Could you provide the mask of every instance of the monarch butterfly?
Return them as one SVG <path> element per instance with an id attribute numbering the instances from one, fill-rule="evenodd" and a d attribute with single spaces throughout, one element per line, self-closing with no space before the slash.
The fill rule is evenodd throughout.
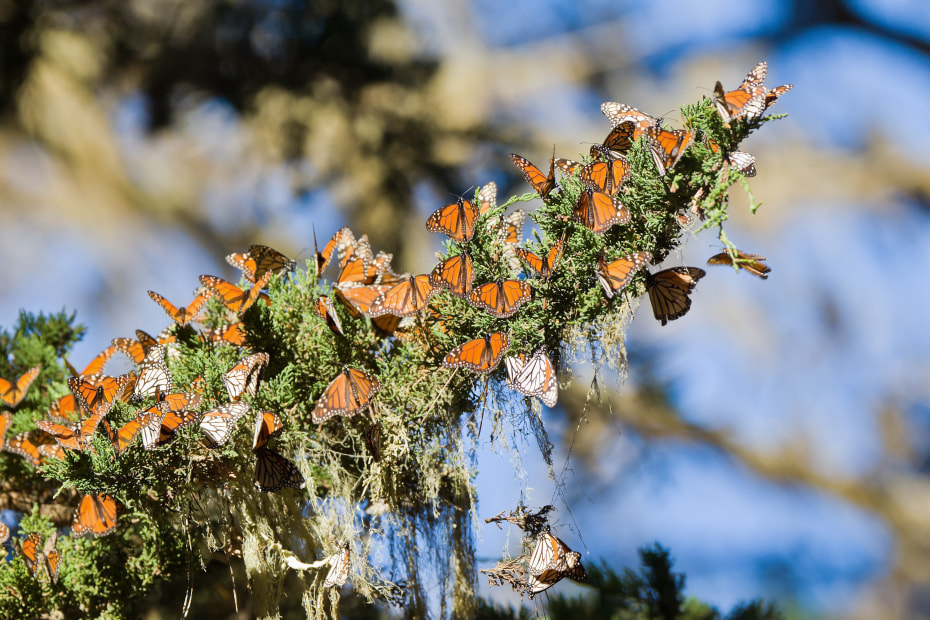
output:
<path id="1" fill-rule="evenodd" d="M 602 147 L 607 150 L 610 155 L 614 157 L 619 157 L 627 153 L 633 145 L 635 141 L 642 132 L 642 129 L 637 134 L 637 123 L 631 120 L 625 120 L 615 125 L 603 142 Z M 592 149 L 591 155 L 595 158 L 595 153 L 601 149 Z"/>
<path id="2" fill-rule="evenodd" d="M 256 279 L 260 279 L 267 273 L 284 273 L 292 270 L 296 267 L 296 262 L 274 249 L 264 245 L 255 244 L 250 246 L 247 253 L 233 253 L 226 256 L 227 263 L 239 269 L 247 280 L 254 283 Z"/>
<path id="3" fill-rule="evenodd" d="M 148 450 L 155 446 L 160 430 L 160 421 L 163 415 L 157 403 L 137 413 L 136 417 L 120 428 L 113 439 L 113 445 L 118 455 L 122 455 L 138 434 L 142 433 L 143 443 Z"/>
<path id="4" fill-rule="evenodd" d="M 246 332 L 244 324 L 241 322 L 227 324 L 214 328 L 206 329 L 201 333 L 204 340 L 221 343 L 224 342 L 236 346 L 241 346 L 245 344 L 246 338 Z"/>
<path id="5" fill-rule="evenodd" d="M 256 412 L 256 420 L 253 438 L 253 451 L 265 447 L 268 441 L 279 434 L 283 429 L 283 425 L 278 415 L 269 411 Z"/>
<path id="6" fill-rule="evenodd" d="M 8 526 L 4 523 L 0 521 L 0 546 L 4 543 L 9 539 L 10 535 L 10 530 Z"/>
<path id="7" fill-rule="evenodd" d="M 178 411 L 187 408 L 195 408 L 199 407 L 202 401 L 202 396 L 200 393 L 193 391 L 170 393 L 166 393 L 159 391 L 156 395 L 156 403 L 163 404 L 167 411 Z"/>
<path id="8" fill-rule="evenodd" d="M 646 279 L 646 285 L 655 318 L 664 326 L 668 321 L 677 319 L 685 315 L 691 307 L 691 301 L 689 294 L 695 287 L 698 280 L 705 276 L 706 272 L 700 268 L 690 267 L 677 267 L 668 269 L 652 274 L 647 272 Z"/>
<path id="9" fill-rule="evenodd" d="M 717 81 L 714 88 L 713 100 L 718 112 L 722 119 L 725 127 L 729 127 L 731 121 L 744 117 L 748 120 L 753 120 L 759 117 L 764 112 L 765 106 L 766 89 L 761 84 L 755 85 L 748 85 L 729 92 L 724 91 L 721 82 Z"/>
<path id="10" fill-rule="evenodd" d="M 370 405 L 372 398 L 381 390 L 381 383 L 375 376 L 361 369 L 347 368 L 333 379 L 321 395 L 312 413 L 312 422 L 321 424 L 335 415 L 350 417 L 360 410 Z"/>
<path id="11" fill-rule="evenodd" d="M 53 402 L 48 412 L 49 416 L 69 419 L 74 420 L 79 416 L 77 404 L 75 400 L 74 395 L 69 393 Z"/>
<path id="12" fill-rule="evenodd" d="M 346 582 L 348 575 L 350 563 L 350 550 L 348 542 L 344 542 L 341 549 L 327 559 L 331 567 L 326 576 L 323 583 L 323 587 L 328 587 L 335 586 L 342 587 Z"/>
<path id="13" fill-rule="evenodd" d="M 42 536 L 36 532 L 32 532 L 24 538 L 20 544 L 20 552 L 28 570 L 32 573 L 33 577 L 37 579 L 39 564 L 41 558 Z"/>
<path id="14" fill-rule="evenodd" d="M 139 367 L 139 372 L 133 390 L 133 399 L 137 400 L 156 395 L 157 391 L 170 391 L 172 384 L 172 376 L 165 362 L 167 350 L 165 345 L 155 345 L 149 350 L 147 355 Z"/>
<path id="15" fill-rule="evenodd" d="M 112 340 L 112 343 L 118 350 L 126 355 L 136 364 L 141 364 L 152 347 L 161 344 L 166 345 L 176 341 L 176 336 L 170 334 L 166 331 L 159 335 L 157 339 L 142 330 L 135 330 L 137 339 L 127 338 L 116 338 Z"/>
<path id="16" fill-rule="evenodd" d="M 197 316 L 204 304 L 211 295 L 207 292 L 201 292 L 185 307 L 177 307 L 170 302 L 161 295 L 149 289 L 148 294 L 174 321 L 183 326 L 188 324 L 191 320 L 197 320 Z"/>
<path id="17" fill-rule="evenodd" d="M 511 271 L 518 269 L 520 264 L 515 251 L 521 240 L 526 214 L 525 210 L 519 209 L 501 219 L 488 222 L 488 231 L 493 232 L 497 228 L 497 236 L 496 243 L 502 250 L 495 258 L 507 262 L 510 267 Z"/>
<path id="18" fill-rule="evenodd" d="M 555 371 L 549 358 L 546 353 L 544 348 L 539 348 L 527 362 L 524 356 L 509 356 L 504 360 L 507 373 L 507 382 L 510 387 L 527 396 L 539 397 L 541 401 L 549 407 L 554 407 L 557 402 L 558 392 L 558 384 Z"/>
<path id="19" fill-rule="evenodd" d="M 736 257 L 731 256 L 727 251 L 722 252 L 713 256 L 708 259 L 707 264 L 714 265 L 735 265 L 762 279 L 767 279 L 768 274 L 771 270 L 763 261 L 767 258 L 761 255 L 745 253 L 739 250 L 735 250 Z"/>
<path id="20" fill-rule="evenodd" d="M 546 256 L 545 260 L 529 250 L 517 248 L 516 252 L 536 273 L 541 279 L 546 280 L 552 275 L 558 263 L 563 252 L 564 244 L 564 236 L 555 243 Z"/>
<path id="21" fill-rule="evenodd" d="M 109 359 L 114 355 L 117 349 L 113 344 L 95 357 L 82 372 L 78 372 L 70 363 L 67 359 L 64 359 L 66 365 L 73 376 L 76 376 L 101 373 Z"/>
<path id="22" fill-rule="evenodd" d="M 33 467 L 38 467 L 41 463 L 41 456 L 36 445 L 31 441 L 29 432 L 25 432 L 14 436 L 4 442 L 2 450 L 19 455 L 26 459 Z"/>
<path id="23" fill-rule="evenodd" d="M 654 126 L 657 122 L 655 118 L 636 109 L 630 106 L 614 102 L 604 102 L 601 106 L 601 111 L 611 122 L 613 127 L 617 127 L 627 122 L 634 122 L 634 132 L 632 138 L 635 142 L 649 127 Z"/>
<path id="24" fill-rule="evenodd" d="M 472 340 L 456 347 L 445 356 L 441 365 L 448 368 L 464 367 L 481 374 L 491 373 L 499 363 L 502 357 L 509 347 L 509 335 L 502 332 L 494 332 L 485 337 Z"/>
<path id="25" fill-rule="evenodd" d="M 676 165 L 687 148 L 693 141 L 695 134 L 695 130 L 680 130 L 668 131 L 657 126 L 647 128 L 646 134 L 652 156 L 660 175 L 663 176 Z"/>
<path id="26" fill-rule="evenodd" d="M 363 235 L 360 239 L 356 240 L 353 232 L 348 227 L 344 227 L 335 233 L 330 243 L 335 243 L 335 247 L 337 254 L 339 267 L 343 268 L 349 260 L 355 257 L 361 257 L 370 262 L 374 257 L 367 239 L 367 236 Z"/>
<path id="27" fill-rule="evenodd" d="M 330 330 L 339 335 L 344 335 L 344 333 L 340 318 L 336 312 L 331 299 L 327 296 L 319 296 L 313 303 L 313 310 L 324 322 Z"/>
<path id="28" fill-rule="evenodd" d="M 115 530 L 117 523 L 117 501 L 105 494 L 90 494 L 84 496 L 80 502 L 72 522 L 72 534 L 76 537 L 82 537 L 88 534 L 96 538 L 108 535 Z"/>
<path id="29" fill-rule="evenodd" d="M 602 249 L 595 267 L 595 273 L 608 298 L 612 298 L 617 293 L 627 286 L 637 271 L 645 267 L 653 258 L 651 252 L 638 252 L 630 254 L 618 260 L 607 263 Z"/>
<path id="30" fill-rule="evenodd" d="M 268 270 L 248 291 L 244 291 L 230 282 L 216 276 L 202 275 L 198 278 L 203 285 L 218 295 L 223 305 L 233 312 L 239 314 L 243 313 L 251 307 L 261 294 L 261 289 L 265 287 L 274 272 Z"/>
<path id="31" fill-rule="evenodd" d="M 464 252 L 460 254 L 452 256 L 440 262 L 432 271 L 429 277 L 430 284 L 437 288 L 446 289 L 458 297 L 465 297 L 471 288 L 475 276 L 475 272 L 472 260 L 468 254 Z"/>
<path id="32" fill-rule="evenodd" d="M 747 90 L 754 87 L 763 87 L 767 72 L 767 63 L 761 60 L 753 69 L 741 85 L 740 89 Z M 794 85 L 788 84 L 766 91 L 764 106 L 764 110 L 775 103 L 779 97 L 792 89 Z"/>
<path id="33" fill-rule="evenodd" d="M 427 220 L 426 227 L 430 232 L 440 232 L 445 234 L 455 241 L 462 243 L 469 241 L 474 236 L 475 224 L 479 212 L 470 201 L 459 198 L 456 203 L 445 205 L 431 214 Z"/>
<path id="34" fill-rule="evenodd" d="M 160 421 L 158 438 L 155 443 L 156 446 L 164 444 L 173 439 L 178 430 L 198 422 L 201 416 L 198 412 L 191 410 L 176 411 L 178 412 L 170 411 L 166 412 Z"/>
<path id="35" fill-rule="evenodd" d="M 436 291 L 430 283 L 430 275 L 420 275 L 418 276 L 410 276 L 408 280 L 391 288 L 380 295 L 372 303 L 368 312 L 369 316 L 376 317 L 388 314 L 403 317 L 415 315 L 424 309 L 433 295 Z"/>
<path id="36" fill-rule="evenodd" d="M 531 597 L 538 593 L 546 590 L 565 577 L 581 582 L 587 581 L 587 574 L 581 562 L 581 555 L 577 552 L 573 551 L 560 539 L 555 536 L 547 529 L 539 534 L 528 564 L 527 586 Z"/>
<path id="37" fill-rule="evenodd" d="M 248 356 L 242 359 L 223 375 L 222 379 L 231 400 L 235 401 L 239 399 L 243 393 L 247 393 L 251 396 L 255 396 L 258 390 L 261 373 L 269 363 L 270 357 L 268 353 L 260 352 Z"/>
<path id="38" fill-rule="evenodd" d="M 56 585 L 58 581 L 61 561 L 61 551 L 57 549 L 50 549 L 44 553 L 44 564 L 52 585 Z"/>
<path id="39" fill-rule="evenodd" d="M 319 278 L 325 268 L 330 261 L 337 245 L 340 232 L 337 232 L 327 243 L 322 252 L 319 251 L 314 227 L 313 231 L 314 245 L 314 274 L 316 278 Z"/>
<path id="40" fill-rule="evenodd" d="M 506 318 L 516 313 L 519 308 L 532 297 L 532 290 L 527 282 L 519 280 L 496 280 L 498 281 L 475 286 L 468 294 L 467 299 L 473 305 L 482 309 L 494 316 L 500 318 Z"/>
<path id="41" fill-rule="evenodd" d="M 37 365 L 29 370 L 17 379 L 14 383 L 0 377 L 0 399 L 12 409 L 21 403 L 29 387 L 37 377 L 41 369 L 41 365 Z"/>
<path id="42" fill-rule="evenodd" d="M 104 419 L 106 411 L 98 411 L 82 421 L 72 425 L 44 419 L 36 421 L 36 425 L 40 430 L 50 434 L 61 447 L 72 450 L 83 451 L 88 447 L 90 438 Z M 26 451 L 31 451 L 28 447 Z M 38 448 L 36 454 L 38 458 Z"/>
<path id="43" fill-rule="evenodd" d="M 263 493 L 275 492 L 285 487 L 300 489 L 305 488 L 305 481 L 297 466 L 293 462 L 282 455 L 265 447 L 254 450 L 256 458 L 254 487 Z"/>
<path id="44" fill-rule="evenodd" d="M 229 402 L 204 413 L 198 426 L 205 432 L 208 447 L 213 448 L 224 445 L 228 440 L 234 430 L 239 419 L 248 413 L 249 405 L 243 402 Z"/>
<path id="45" fill-rule="evenodd" d="M 556 186 L 554 171 L 555 167 L 555 158 L 553 152 L 548 175 L 543 174 L 542 171 L 522 156 L 513 153 L 509 154 L 513 162 L 521 171 L 526 180 L 540 196 L 544 201 L 548 201 L 549 196 Z"/>
<path id="46" fill-rule="evenodd" d="M 101 413 L 105 415 L 111 407 L 114 400 L 122 395 L 129 378 L 125 375 L 114 377 L 99 374 L 68 378 L 68 385 L 78 403 L 82 409 L 90 413 Z"/>
<path id="47" fill-rule="evenodd" d="M 597 234 L 603 233 L 615 224 L 624 224 L 630 221 L 630 213 L 618 200 L 603 192 L 589 187 L 582 191 L 572 210 L 571 220 L 582 224 Z"/>
<path id="48" fill-rule="evenodd" d="M 477 200 L 479 207 L 479 215 L 485 215 L 490 211 L 496 209 L 497 205 L 497 186 L 495 182 L 489 182 L 480 188 L 477 194 Z"/>
<path id="49" fill-rule="evenodd" d="M 334 291 L 336 295 L 347 307 L 354 316 L 361 314 L 367 314 L 372 303 L 383 293 L 391 288 L 390 286 L 375 285 L 343 288 L 337 286 Z M 389 314 L 373 318 L 372 321 L 377 328 L 388 334 L 393 334 L 400 324 L 401 318 L 394 315 Z"/>
<path id="50" fill-rule="evenodd" d="M 580 180 L 587 185 L 612 196 L 617 195 L 625 179 L 630 175 L 630 165 L 624 157 L 612 157 L 605 161 L 598 161 L 585 165 L 580 171 Z"/>

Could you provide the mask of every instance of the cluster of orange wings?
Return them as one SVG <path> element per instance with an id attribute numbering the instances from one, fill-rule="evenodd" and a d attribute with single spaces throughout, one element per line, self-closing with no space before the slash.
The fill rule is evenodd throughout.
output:
<path id="1" fill-rule="evenodd" d="M 139 329 L 135 338 L 116 338 L 80 372 L 64 360 L 72 375 L 67 382 L 70 393 L 53 401 L 46 418 L 36 421 L 34 429 L 6 438 L 12 419 L 11 411 L 0 412 L 0 446 L 5 451 L 22 456 L 32 467 L 41 467 L 49 458 L 64 459 L 67 451 L 92 452 L 109 443 L 118 458 L 140 437 L 143 449 L 148 451 L 171 442 L 181 428 L 199 424 L 209 448 L 224 444 L 235 430 L 237 421 L 251 410 L 248 404 L 240 400 L 243 395 L 257 395 L 262 371 L 269 363 L 268 353 L 257 353 L 243 358 L 221 377 L 230 401 L 202 413 L 198 411 L 203 402 L 203 381 L 199 378 L 182 391 L 176 391 L 168 360 L 175 337 L 168 330 L 156 339 Z M 155 292 L 148 293 L 180 326 L 203 320 L 202 306 L 215 294 L 231 314 L 240 314 L 259 298 L 271 275 L 293 267 L 293 262 L 267 246 L 252 246 L 247 254 L 231 254 L 226 260 L 242 269 L 246 279 L 258 278 L 248 292 L 214 276 L 200 276 L 204 288 L 187 307 L 177 308 Z M 302 488 L 305 482 L 296 465 L 267 446 L 269 441 L 280 433 L 284 425 L 275 413 L 257 410 L 253 438 L 253 450 L 256 457 L 255 487 L 264 492 L 276 491 L 285 486 Z M 106 494 L 88 494 L 81 498 L 72 523 L 73 536 L 104 536 L 116 530 L 119 503 Z M 57 581 L 60 553 L 47 547 L 43 552 L 39 534 L 30 534 L 19 547 L 28 568 L 36 576 L 43 565 L 53 584 Z M 12 382 L 0 378 L 0 400 L 12 410 L 27 397 L 27 391 L 41 373 L 37 365 Z M 199 333 L 202 341 L 240 346 L 245 343 L 245 330 L 238 320 L 214 329 L 204 329 Z M 107 417 L 116 402 L 136 402 L 152 399 L 119 428 L 111 427 Z M 135 363 L 136 369 L 117 377 L 104 374 L 105 366 L 118 351 Z M 100 428 L 104 430 L 105 443 L 94 445 L 93 440 Z"/>

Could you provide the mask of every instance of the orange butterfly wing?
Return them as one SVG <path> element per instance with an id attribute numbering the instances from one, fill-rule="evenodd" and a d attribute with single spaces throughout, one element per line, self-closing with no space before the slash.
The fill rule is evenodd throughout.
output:
<path id="1" fill-rule="evenodd" d="M 268 246 L 256 244 L 251 245 L 247 253 L 240 254 L 234 253 L 226 256 L 227 263 L 241 270 L 247 280 L 254 283 L 256 279 L 260 279 L 268 272 L 280 273 L 292 270 L 296 263 L 283 254 Z"/>
<path id="2" fill-rule="evenodd" d="M 614 157 L 621 156 L 627 153 L 630 149 L 638 136 L 637 131 L 637 125 L 633 121 L 627 120 L 616 125 L 604 140 L 603 145 Z"/>
<path id="3" fill-rule="evenodd" d="M 333 332 L 340 335 L 344 335 L 344 333 L 340 318 L 337 314 L 330 298 L 326 296 L 321 296 L 313 301 L 313 310 L 325 323 Z"/>
<path id="4" fill-rule="evenodd" d="M 607 160 L 594 162 L 583 167 L 580 176 L 582 182 L 612 196 L 616 196 L 619 192 L 623 182 L 628 177 L 630 168 L 626 158 L 615 157 Z"/>
<path id="5" fill-rule="evenodd" d="M 527 159 L 519 155 L 511 153 L 510 156 L 513 162 L 522 172 L 526 180 L 540 196 L 544 201 L 548 199 L 550 194 L 556 186 L 554 171 L 555 167 L 555 157 L 551 158 L 549 173 L 545 174 Z"/>
<path id="6" fill-rule="evenodd" d="M 0 378 L 0 399 L 11 408 L 14 408 L 25 398 L 26 392 L 41 370 L 41 366 L 35 366 L 18 378 L 15 382 L 11 382 L 5 379 Z"/>
<path id="7" fill-rule="evenodd" d="M 387 314 L 403 317 L 415 315 L 424 309 L 432 296 L 436 291 L 430 283 L 430 275 L 421 275 L 417 276 L 410 276 L 408 280 L 383 293 L 371 303 L 368 313 L 370 317 L 377 317 Z"/>
<path id="8" fill-rule="evenodd" d="M 474 236 L 475 225 L 479 212 L 470 201 L 459 198 L 457 202 L 443 206 L 430 215 L 426 223 L 426 228 L 431 232 L 439 232 L 445 234 L 455 241 L 462 243 L 470 240 Z"/>
<path id="9" fill-rule="evenodd" d="M 598 258 L 595 269 L 595 273 L 608 298 L 612 298 L 615 294 L 628 285 L 637 271 L 645 267 L 652 259 L 652 254 L 648 252 L 639 252 L 628 255 L 618 260 L 607 263 L 602 250 Z"/>
<path id="10" fill-rule="evenodd" d="M 92 494 L 83 497 L 75 514 L 72 525 L 72 532 L 74 536 L 81 537 L 89 534 L 95 537 L 105 536 L 113 532 L 117 524 L 117 502 L 109 496 L 102 494 L 98 495 Z"/>
<path id="11" fill-rule="evenodd" d="M 464 367 L 481 374 L 490 373 L 499 363 L 504 353 L 508 350 L 510 342 L 508 335 L 502 332 L 495 332 L 485 337 L 469 341 L 454 348 L 443 360 L 442 365 L 447 368 Z"/>
<path id="12" fill-rule="evenodd" d="M 245 344 L 246 338 L 245 326 L 242 322 L 230 323 L 216 328 L 207 329 L 202 332 L 203 339 L 215 342 L 224 342 L 236 346 L 241 346 Z"/>
<path id="13" fill-rule="evenodd" d="M 563 239 L 559 239 L 556 243 L 549 251 L 545 260 L 530 251 L 518 247 L 516 251 L 523 260 L 528 263 L 541 279 L 546 280 L 551 276 L 562 254 L 564 246 Z"/>
<path id="14" fill-rule="evenodd" d="M 449 290 L 453 294 L 460 297 L 464 297 L 470 289 L 475 276 L 475 272 L 472 260 L 466 252 L 448 258 L 440 262 L 432 271 L 429 277 L 430 283 L 435 287 Z"/>
<path id="15" fill-rule="evenodd" d="M 34 467 L 38 467 L 41 461 L 40 454 L 36 445 L 30 440 L 28 432 L 16 435 L 5 441 L 2 450 L 22 456 Z"/>
<path id="16" fill-rule="evenodd" d="M 370 404 L 372 397 L 380 391 L 381 385 L 376 377 L 360 369 L 344 369 L 329 385 L 318 400 L 312 415 L 313 423 L 321 424 L 335 415 L 351 416 L 361 409 L 366 407 Z"/>
<path id="17" fill-rule="evenodd" d="M 31 532 L 20 544 L 20 552 L 28 569 L 34 577 L 36 576 L 40 557 L 40 549 L 42 545 L 42 538 L 40 534 L 36 532 Z"/>
<path id="18" fill-rule="evenodd" d="M 647 131 L 647 137 L 653 158 L 661 176 L 665 175 L 667 171 L 673 168 L 693 141 L 695 134 L 695 130 L 680 130 L 668 131 L 658 127 L 650 127 Z"/>
<path id="19" fill-rule="evenodd" d="M 178 308 L 161 295 L 149 289 L 148 294 L 155 302 L 159 304 L 169 317 L 182 326 L 187 324 L 196 317 L 209 296 L 205 293 L 201 293 L 194 298 L 188 306 Z"/>
<path id="20" fill-rule="evenodd" d="M 506 318 L 516 313 L 519 308 L 532 297 L 532 289 L 526 282 L 518 280 L 498 280 L 498 281 L 477 286 L 470 291 L 467 298 L 474 306 L 478 307 L 499 318 Z"/>
<path id="21" fill-rule="evenodd" d="M 107 413 L 112 405 L 114 399 L 123 394 L 128 380 L 126 375 L 115 377 L 99 374 L 68 378 L 68 385 L 82 409 L 90 413 Z"/>
<path id="22" fill-rule="evenodd" d="M 191 410 L 173 411 L 167 411 L 161 420 L 160 433 L 156 443 L 161 444 L 166 442 L 173 438 L 178 430 L 189 425 L 196 423 L 201 417 L 199 413 Z"/>
<path id="23" fill-rule="evenodd" d="M 735 265 L 762 279 L 767 279 L 768 273 L 772 270 L 762 261 L 766 260 L 765 256 L 747 253 L 737 250 L 735 260 L 728 252 L 724 251 L 709 258 L 706 264 L 717 265 Z"/>
<path id="24" fill-rule="evenodd" d="M 162 412 L 158 410 L 157 406 L 152 406 L 132 420 L 120 428 L 116 435 L 114 443 L 114 447 L 118 455 L 121 455 L 128 447 L 140 431 L 158 421 L 163 416 Z"/>
<path id="25" fill-rule="evenodd" d="M 238 314 L 246 311 L 257 299 L 273 273 L 272 271 L 267 271 L 248 291 L 244 291 L 230 282 L 216 276 L 203 275 L 199 277 L 201 283 L 220 297 L 221 302 L 230 310 Z"/>
<path id="26" fill-rule="evenodd" d="M 630 216 L 629 211 L 617 200 L 608 194 L 598 190 L 589 188 L 582 191 L 573 209 L 571 217 L 574 221 L 582 224 L 599 235 L 615 224 L 624 224 L 629 222 Z"/>
<path id="27" fill-rule="evenodd" d="M 695 287 L 698 280 L 707 274 L 704 270 L 693 267 L 677 267 L 651 274 L 647 272 L 646 285 L 655 318 L 664 326 L 667 322 L 684 316 L 690 308 L 692 303 L 689 294 Z"/>
<path id="28" fill-rule="evenodd" d="M 280 433 L 283 429 L 283 425 L 279 417 L 275 413 L 268 411 L 260 411 L 256 413 L 256 423 L 253 438 L 253 451 L 265 447 L 269 440 Z"/>

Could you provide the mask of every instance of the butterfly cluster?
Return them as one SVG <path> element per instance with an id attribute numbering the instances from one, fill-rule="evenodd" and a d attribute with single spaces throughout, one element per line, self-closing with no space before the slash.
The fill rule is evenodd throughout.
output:
<path id="1" fill-rule="evenodd" d="M 515 591 L 528 594 L 531 599 L 540 593 L 544 592 L 565 578 L 580 582 L 587 581 L 587 573 L 581 561 L 581 553 L 571 550 L 563 540 L 552 534 L 547 513 L 553 510 L 553 505 L 545 506 L 534 512 L 529 512 L 522 504 L 505 516 L 503 512 L 492 518 L 486 519 L 486 523 L 496 523 L 499 528 L 502 521 L 506 521 L 515 525 L 525 532 L 524 543 L 532 549 L 529 553 L 509 560 L 503 560 L 491 569 L 484 569 L 480 571 L 489 577 L 490 585 L 500 585 L 508 582 Z"/>
<path id="2" fill-rule="evenodd" d="M 517 154 L 510 158 L 545 205 L 532 216 L 541 229 L 536 244 L 522 240 L 526 211 L 499 204 L 494 182 L 438 208 L 424 222 L 427 230 L 444 236 L 445 250 L 425 273 L 397 273 L 390 253 L 374 251 L 368 239 L 342 227 L 320 248 L 315 237 L 306 270 L 287 281 L 297 262 L 272 248 L 258 244 L 225 259 L 242 273 L 243 284 L 204 274 L 187 305 L 178 306 L 153 290 L 147 293 L 172 321 L 156 338 L 140 330 L 132 337 L 119 337 L 80 371 L 64 358 L 67 393 L 45 402 L 31 427 L 6 437 L 15 413 L 37 384 L 45 396 L 56 380 L 51 369 L 23 364 L 11 378 L 0 378 L 0 447 L 42 471 L 52 461 L 75 462 L 106 458 L 118 464 L 186 450 L 213 462 L 237 452 L 253 469 L 252 488 L 263 494 L 305 488 L 306 454 L 287 454 L 296 431 L 323 445 L 337 444 L 355 424 L 363 427 L 369 455 L 339 453 L 367 467 L 381 459 L 382 420 L 417 426 L 405 399 L 417 381 L 459 379 L 458 389 L 494 382 L 522 398 L 555 408 L 559 394 L 560 332 L 547 329 L 557 316 L 589 321 L 574 307 L 583 300 L 608 313 L 620 300 L 648 297 L 655 318 L 664 326 L 688 313 L 696 285 L 706 274 L 702 268 L 683 266 L 653 269 L 667 258 L 670 246 L 645 233 L 648 214 L 636 201 L 645 182 L 669 199 L 663 217 L 678 234 L 695 217 L 705 217 L 699 206 L 702 188 L 691 187 L 688 173 L 711 160 L 714 172 L 750 177 L 756 173 L 754 156 L 734 148 L 790 84 L 770 90 L 764 86 L 767 65 L 759 63 L 736 90 L 726 92 L 719 83 L 704 105 L 704 124 L 675 130 L 631 106 L 608 102 L 601 107 L 613 127 L 579 162 L 553 156 L 544 170 Z M 581 581 L 587 577 L 579 555 L 540 522 L 530 528 L 532 551 L 522 558 L 514 578 L 522 591 L 533 597 L 566 578 Z M 116 530 L 129 502 L 116 487 L 102 485 L 80 497 L 70 530 L 74 536 L 106 536 Z M 56 583 L 62 554 L 31 534 L 19 546 L 30 573 Z M 770 272 L 763 256 L 742 252 L 729 245 L 707 263 L 741 268 L 765 280 Z M 351 571 L 349 544 L 327 558 L 324 587 L 342 587 Z M 301 320 L 283 337 L 259 321 L 296 306 Z M 215 366 L 191 373 L 192 350 L 212 352 Z M 405 355 L 416 362 L 417 379 L 397 381 L 397 366 Z M 117 353 L 131 361 L 132 370 L 107 375 L 107 366 Z M 300 348 L 304 337 L 322 352 L 323 364 Z M 690 199 L 695 209 L 679 208 Z"/>

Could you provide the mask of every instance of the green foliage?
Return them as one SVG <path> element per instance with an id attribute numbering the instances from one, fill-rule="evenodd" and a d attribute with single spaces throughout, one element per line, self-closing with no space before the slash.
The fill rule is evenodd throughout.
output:
<path id="1" fill-rule="evenodd" d="M 171 326 L 174 339 L 168 362 L 177 389 L 187 389 L 202 378 L 203 411 L 228 402 L 222 375 L 248 353 L 265 352 L 271 356 L 258 394 L 244 397 L 253 410 L 278 412 L 285 427 L 274 448 L 297 464 L 307 488 L 263 494 L 252 484 L 256 462 L 249 416 L 223 447 L 208 448 L 197 425 L 184 429 L 169 444 L 147 452 L 137 442 L 119 456 L 101 431 L 94 438 L 90 449 L 47 460 L 37 470 L 9 452 L 0 455 L 0 474 L 42 507 L 72 506 L 80 494 L 107 493 L 122 505 L 117 533 L 97 540 L 62 537 L 63 567 L 59 585 L 29 576 L 20 559 L 0 567 L 1 610 L 9 617 L 50 615 L 132 617 L 158 584 L 185 581 L 196 564 L 207 564 L 214 553 L 243 560 L 257 616 L 275 616 L 285 591 L 301 599 L 308 617 L 338 616 L 338 596 L 322 586 L 325 564 L 314 564 L 348 542 L 352 551 L 351 586 L 366 602 L 401 602 L 412 617 L 429 616 L 426 591 L 432 580 L 440 584 L 441 615 L 470 616 L 475 610 L 472 536 L 475 505 L 473 452 L 460 431 L 491 406 L 497 423 L 508 410 L 516 433 L 534 432 L 547 461 L 549 449 L 544 427 L 528 399 L 516 399 L 505 386 L 503 364 L 487 376 L 441 366 L 443 357 L 455 346 L 498 330 L 510 334 L 510 354 L 531 353 L 543 344 L 555 362 L 590 355 L 596 367 L 624 372 L 624 332 L 637 298 L 644 293 L 644 276 L 638 275 L 626 293 L 606 299 L 594 275 L 595 258 L 602 252 L 610 259 L 648 249 L 659 262 L 682 242 L 681 212 L 695 213 L 723 233 L 729 187 L 744 179 L 726 163 L 725 155 L 762 121 L 725 128 L 708 100 L 683 109 L 686 125 L 699 130 L 698 139 L 669 174 L 659 176 L 642 139 L 628 154 L 632 173 L 620 196 L 632 220 L 598 235 L 570 219 L 582 186 L 576 177 L 563 177 L 561 186 L 532 217 L 540 231 L 528 248 L 544 255 L 560 238 L 566 243 L 562 260 L 549 280 L 528 277 L 534 296 L 512 318 L 495 317 L 444 291 L 434 297 L 428 309 L 388 338 L 370 319 L 336 303 L 345 335 L 333 334 L 313 311 L 313 300 L 333 293 L 333 284 L 318 277 L 312 263 L 288 276 L 275 275 L 268 284 L 269 304 L 258 302 L 242 315 L 247 345 L 241 348 L 209 340 L 189 326 Z M 643 570 L 616 575 L 607 567 L 589 569 L 596 595 L 571 600 L 553 596 L 550 609 L 553 619 L 582 608 L 599 618 L 712 618 L 716 612 L 683 599 L 684 576 L 673 574 L 668 554 L 659 547 L 642 551 Z M 41 363 L 40 376 L 15 412 L 10 434 L 31 431 L 59 396 L 67 394 L 65 357 L 84 331 L 63 311 L 52 316 L 22 314 L 13 334 L 0 333 L 0 375 L 12 378 Z M 376 375 L 383 387 L 367 415 L 337 416 L 319 426 L 311 421 L 315 404 L 332 379 L 345 368 L 361 368 Z M 467 245 L 447 242 L 446 256 L 468 250 L 475 264 L 476 284 L 518 277 L 505 254 L 497 224 L 509 205 L 535 197 L 521 195 L 479 217 L 474 238 Z M 151 398 L 138 403 L 116 402 L 107 419 L 117 429 L 154 403 Z M 206 305 L 208 327 L 237 319 L 214 298 Z M 51 534 L 51 524 L 33 512 L 21 529 Z M 749 605 L 737 617 L 769 617 L 767 608 Z M 484 605 L 484 617 L 510 617 Z M 706 146 L 708 138 L 720 145 L 717 151 Z"/>

